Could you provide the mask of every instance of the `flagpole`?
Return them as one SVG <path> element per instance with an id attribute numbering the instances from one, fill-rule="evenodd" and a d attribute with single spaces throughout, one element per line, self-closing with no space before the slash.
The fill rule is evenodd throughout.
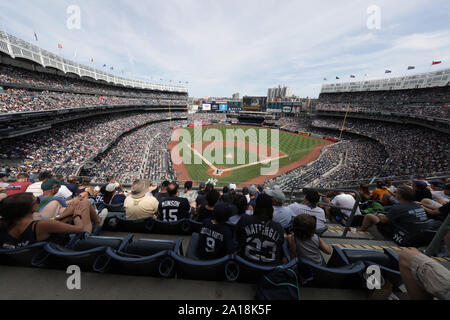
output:
<path id="1" fill-rule="evenodd" d="M 340 133 L 339 140 L 341 140 L 343 133 L 343 131 L 345 127 L 346 122 L 350 107 L 350 103 L 349 102 L 347 109 L 345 117 L 343 123 Z"/>

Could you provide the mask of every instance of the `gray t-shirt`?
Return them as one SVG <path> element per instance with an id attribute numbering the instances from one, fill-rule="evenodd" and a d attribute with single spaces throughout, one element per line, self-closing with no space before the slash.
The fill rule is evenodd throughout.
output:
<path id="1" fill-rule="evenodd" d="M 308 240 L 300 240 L 299 238 L 295 237 L 297 257 L 309 260 L 314 263 L 320 265 L 325 265 L 325 262 L 320 250 L 320 239 L 315 233 L 312 238 Z"/>

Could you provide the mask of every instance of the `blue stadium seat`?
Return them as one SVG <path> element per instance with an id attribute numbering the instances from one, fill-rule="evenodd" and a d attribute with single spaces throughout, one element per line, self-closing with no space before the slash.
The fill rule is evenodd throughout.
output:
<path id="1" fill-rule="evenodd" d="M 196 220 L 189 219 L 189 222 L 191 225 L 190 233 L 200 233 L 203 224 L 201 223 L 203 222 L 194 221 Z"/>
<path id="2" fill-rule="evenodd" d="M 346 265 L 341 267 L 333 268 L 318 265 L 308 260 L 299 258 L 298 261 L 298 270 L 301 277 L 305 281 L 304 285 L 311 287 L 330 288 L 349 289 L 364 288 L 363 284 L 364 284 L 362 275 L 367 266 L 362 262 Z"/>
<path id="3" fill-rule="evenodd" d="M 232 254 L 219 259 L 211 260 L 200 260 L 198 257 L 197 252 L 199 241 L 199 233 L 193 233 L 185 257 L 181 254 L 171 253 L 171 257 L 175 263 L 176 276 L 185 279 L 207 280 L 212 281 L 223 281 L 225 280 L 232 281 L 236 280 L 238 273 L 238 268 L 232 259 Z"/>
<path id="4" fill-rule="evenodd" d="M 133 233 L 149 233 L 151 232 L 152 218 L 139 219 L 135 220 L 129 220 L 124 217 L 117 217 L 117 227 L 116 231 L 122 232 Z"/>
<path id="5" fill-rule="evenodd" d="M 104 224 L 103 222 L 102 230 L 107 231 L 118 231 L 119 222 L 118 220 L 119 216 L 121 218 L 125 218 L 125 213 L 121 212 L 109 212 L 105 219 Z"/>
<path id="6" fill-rule="evenodd" d="M 316 234 L 320 237 L 329 229 L 328 226 L 324 226 L 326 227 L 316 230 Z"/>
<path id="7" fill-rule="evenodd" d="M 263 276 L 268 274 L 276 269 L 281 267 L 284 268 L 294 268 L 297 264 L 297 258 L 291 260 L 284 265 L 265 266 L 252 263 L 237 255 L 233 255 L 233 260 L 237 263 L 238 267 L 238 276 L 237 281 L 247 283 L 257 283 Z"/>
<path id="8" fill-rule="evenodd" d="M 328 259 L 327 267 L 332 268 L 340 267 L 344 266 L 349 265 L 351 264 L 341 248 L 334 246 L 332 248 L 332 254 L 329 260 Z"/>
<path id="9" fill-rule="evenodd" d="M 119 250 L 115 250 L 109 246 L 106 250 L 107 259 L 98 259 L 94 266 L 94 271 L 99 272 L 107 272 L 159 277 L 168 277 L 174 274 L 174 261 L 169 256 L 169 252 L 182 252 L 182 237 L 175 241 L 147 239 L 141 239 L 135 242 L 128 243 Z"/>
<path id="10" fill-rule="evenodd" d="M 47 243 L 44 248 L 48 255 L 39 261 L 39 265 L 40 265 L 50 268 L 64 269 L 70 265 L 77 265 L 84 271 L 93 271 L 93 266 L 97 259 L 104 259 L 106 255 L 105 252 L 108 247 L 118 250 L 132 240 L 132 234 L 124 238 L 118 237 L 109 237 L 91 236 L 83 237 L 74 242 L 70 247 L 65 247 L 51 243 Z"/>
<path id="11" fill-rule="evenodd" d="M 186 235 L 191 234 L 191 223 L 189 219 L 182 219 L 175 222 L 166 222 L 155 219 L 149 219 L 147 227 L 150 233 L 155 234 L 179 235 L 185 234 Z"/>
<path id="12" fill-rule="evenodd" d="M 46 244 L 46 242 L 40 242 L 24 247 L 10 249 L 0 248 L 0 265 L 23 266 L 33 266 L 33 259 L 44 252 L 44 247 Z"/>

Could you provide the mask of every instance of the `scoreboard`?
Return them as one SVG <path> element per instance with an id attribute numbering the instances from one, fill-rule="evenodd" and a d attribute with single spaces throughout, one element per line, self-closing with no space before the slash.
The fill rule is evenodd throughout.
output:
<path id="1" fill-rule="evenodd" d="M 243 100 L 243 110 L 252 111 L 265 111 L 267 106 L 267 97 L 244 97 Z"/>

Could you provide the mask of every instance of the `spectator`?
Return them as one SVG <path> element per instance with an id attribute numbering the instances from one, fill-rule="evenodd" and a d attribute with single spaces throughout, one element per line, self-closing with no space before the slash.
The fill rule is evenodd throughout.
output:
<path id="1" fill-rule="evenodd" d="M 356 201 L 352 195 L 343 193 L 344 192 L 339 192 L 331 201 L 331 205 L 336 206 L 331 208 L 329 207 L 326 208 L 326 212 L 330 221 L 332 216 L 337 220 L 341 221 L 343 219 L 349 219 L 350 216 L 355 206 Z M 357 206 L 353 220 L 351 226 L 354 227 L 360 226 L 363 220 L 363 217 L 360 211 L 359 206 Z"/>
<path id="2" fill-rule="evenodd" d="M 292 220 L 294 215 L 290 208 L 283 206 L 286 199 L 284 194 L 281 190 L 277 189 L 272 190 L 268 189 L 264 193 L 272 197 L 274 210 L 273 215 L 273 221 L 279 223 L 287 231 L 291 226 Z"/>
<path id="3" fill-rule="evenodd" d="M 167 188 L 168 197 L 163 198 L 159 203 L 158 210 L 159 214 L 157 219 L 168 222 L 174 222 L 182 219 L 186 219 L 190 218 L 190 206 L 188 200 L 185 198 L 178 197 L 178 191 L 179 185 L 175 182 L 171 182 Z"/>
<path id="4" fill-rule="evenodd" d="M 251 210 L 253 210 L 256 204 L 256 200 L 258 196 L 258 188 L 257 190 L 256 186 L 253 185 L 249 187 L 249 193 L 250 197 L 249 206 Z"/>
<path id="5" fill-rule="evenodd" d="M 192 191 L 193 183 L 192 181 L 186 181 L 184 187 L 185 189 L 183 193 L 180 194 L 180 197 L 186 198 L 189 202 L 191 206 L 191 207 L 196 208 L 196 200 L 198 195 L 196 194 L 198 193 L 193 190 Z"/>
<path id="6" fill-rule="evenodd" d="M 79 194 L 78 189 L 78 178 L 74 176 L 70 176 L 68 179 L 67 184 L 64 185 L 72 192 L 72 196 L 74 197 L 78 195 Z M 102 200 L 97 202 L 100 202 L 104 200 L 102 199 L 100 199 Z"/>
<path id="7" fill-rule="evenodd" d="M 37 210 L 39 202 L 37 198 L 31 193 L 21 193 L 12 195 L 0 202 L 0 216 L 2 216 L 2 220 L 0 220 L 0 243 L 3 248 L 8 249 L 28 246 L 38 242 L 46 241 L 64 244 L 69 239 L 60 236 L 74 233 L 80 233 L 84 231 L 82 220 L 83 212 L 78 208 L 74 213 L 72 220 L 74 225 L 49 220 L 33 221 L 33 213 Z"/>
<path id="8" fill-rule="evenodd" d="M 240 256 L 253 263 L 264 265 L 278 265 L 282 263 L 283 254 L 284 230 L 279 223 L 272 221 L 274 211 L 271 197 L 265 194 L 261 194 L 257 198 L 253 216 L 245 215 L 242 216 L 236 228 L 236 234 L 238 242 L 238 252 Z"/>
<path id="9" fill-rule="evenodd" d="M 295 217 L 293 221 L 293 229 L 294 233 L 288 236 L 290 255 L 293 260 L 296 256 L 301 259 L 306 259 L 318 265 L 326 266 L 326 264 L 321 252 L 321 251 L 328 255 L 332 254 L 330 247 L 315 233 L 316 229 L 316 221 L 312 215 L 302 214 Z"/>
<path id="10" fill-rule="evenodd" d="M 438 262 L 426 256 L 415 249 L 408 249 L 403 250 L 399 255 L 399 267 L 402 279 L 411 300 L 422 300 L 431 299 L 434 297 L 444 300 L 450 300 L 450 271 Z"/>
<path id="11" fill-rule="evenodd" d="M 320 196 L 318 192 L 312 189 L 302 189 L 305 196 L 304 199 L 303 204 L 296 203 L 296 202 L 290 205 L 289 208 L 295 217 L 301 214 L 307 214 L 313 216 L 316 220 L 316 224 L 317 230 L 321 230 L 326 227 L 326 220 L 325 211 L 321 208 L 317 206 L 320 200 Z"/>
<path id="12" fill-rule="evenodd" d="M 377 201 L 381 201 L 382 199 L 384 194 L 388 192 L 386 189 L 385 184 L 381 181 L 377 181 L 376 184 L 376 188 L 372 193 L 372 200 Z"/>
<path id="13" fill-rule="evenodd" d="M 163 181 L 161 185 L 161 187 L 159 191 L 155 196 L 159 203 L 161 203 L 162 199 L 167 197 L 169 196 L 167 190 L 168 187 L 170 183 L 169 181 Z"/>
<path id="14" fill-rule="evenodd" d="M 415 201 L 420 202 L 424 199 L 432 199 L 432 196 L 430 191 L 426 182 L 421 180 L 413 180 L 413 186 Z"/>
<path id="15" fill-rule="evenodd" d="M 230 217 L 231 207 L 226 203 L 218 203 L 214 208 L 213 217 L 204 220 L 200 234 L 198 253 L 199 257 L 203 260 L 212 260 L 217 259 L 234 252 L 234 248 L 233 235 L 230 229 L 226 224 L 227 221 Z"/>
<path id="16" fill-rule="evenodd" d="M 201 222 L 205 220 L 205 219 L 212 218 L 214 210 L 215 204 L 219 201 L 220 197 L 220 193 L 214 189 L 212 189 L 206 194 L 206 198 L 207 204 L 200 207 L 198 214 L 198 218 L 196 219 Z"/>
<path id="17" fill-rule="evenodd" d="M 50 172 L 43 172 L 39 174 L 39 182 L 36 182 L 32 184 L 27 188 L 26 192 L 29 193 L 33 193 L 35 197 L 39 197 L 42 196 L 43 192 L 42 191 L 41 186 L 43 182 L 53 178 L 53 174 Z"/>
<path id="18" fill-rule="evenodd" d="M 420 205 L 414 202 L 415 195 L 411 189 L 405 186 L 398 187 L 396 195 L 401 204 L 390 207 L 387 211 L 386 215 L 382 214 L 367 214 L 364 218 L 360 231 L 367 231 L 371 226 L 376 225 L 381 232 L 391 238 L 401 246 L 416 246 L 425 245 L 423 238 L 424 231 L 428 229 L 435 229 L 439 227 L 435 220 L 428 219 L 426 212 Z"/>
<path id="19" fill-rule="evenodd" d="M 150 181 L 146 180 L 138 180 L 133 183 L 131 190 L 131 195 L 126 198 L 124 204 L 125 209 L 126 213 L 126 218 L 130 220 L 134 220 L 146 218 L 157 218 L 158 208 L 159 204 L 155 197 L 146 196 L 151 187 Z"/>
<path id="20" fill-rule="evenodd" d="M 206 201 L 206 196 L 210 191 L 214 189 L 214 185 L 209 183 L 205 186 L 205 187 L 203 191 L 199 192 L 197 198 L 196 202 L 197 206 L 197 211 L 196 209 L 197 213 L 202 206 L 206 206 L 208 203 L 207 199 Z"/>
<path id="21" fill-rule="evenodd" d="M 55 178 L 57 181 L 61 183 L 60 189 L 59 190 L 55 197 L 63 198 L 64 199 L 69 200 L 71 199 L 73 195 L 72 191 L 70 191 L 64 183 L 64 177 L 61 175 L 56 175 Z"/>
<path id="22" fill-rule="evenodd" d="M 103 202 L 108 205 L 112 205 L 117 206 L 123 204 L 126 198 L 125 195 L 119 192 L 120 186 L 120 184 L 116 182 L 112 184 L 108 184 L 105 189 L 105 193 L 103 197 Z"/>
<path id="23" fill-rule="evenodd" d="M 436 203 L 436 202 L 428 199 L 424 199 L 421 203 L 422 207 L 426 212 L 429 218 L 441 221 L 445 221 L 450 211 L 450 202 L 445 203 L 447 204 L 441 205 L 440 203 Z M 450 183 L 444 186 L 444 195 L 449 196 L 450 196 Z"/>
<path id="24" fill-rule="evenodd" d="M 244 187 L 242 191 L 242 194 L 246 197 L 247 201 L 247 203 L 249 203 L 251 199 L 250 196 L 249 192 L 249 188 L 248 187 Z"/>
<path id="25" fill-rule="evenodd" d="M 371 191 L 370 193 L 368 185 L 364 184 L 361 184 L 358 191 L 359 191 L 359 193 L 361 201 L 362 202 L 370 201 L 372 198 Z"/>
<path id="26" fill-rule="evenodd" d="M 9 175 L 5 173 L 1 172 L 0 173 L 0 193 L 6 193 L 7 188 L 9 184 L 7 181 L 8 181 Z"/>
<path id="27" fill-rule="evenodd" d="M 445 184 L 445 183 L 439 180 L 433 180 L 430 185 L 431 189 L 430 191 L 432 195 L 432 200 L 439 202 L 440 204 L 444 204 L 450 201 L 450 196 L 449 196 L 444 192 L 443 188 Z"/>
<path id="28" fill-rule="evenodd" d="M 242 194 L 238 194 L 234 197 L 233 202 L 233 204 L 237 210 L 237 213 L 231 216 L 228 222 L 229 223 L 236 226 L 242 216 L 248 212 L 248 205 L 247 198 Z"/>
<path id="29" fill-rule="evenodd" d="M 17 176 L 16 181 L 8 185 L 6 192 L 6 193 L 8 197 L 15 194 L 22 193 L 26 192 L 27 188 L 32 184 L 29 180 L 29 175 L 26 173 L 19 173 Z"/>
<path id="30" fill-rule="evenodd" d="M 85 198 L 87 199 L 88 198 L 94 196 L 94 192 L 92 188 L 90 186 L 90 179 L 86 178 L 82 178 L 78 187 L 77 194 L 79 194 Z"/>

